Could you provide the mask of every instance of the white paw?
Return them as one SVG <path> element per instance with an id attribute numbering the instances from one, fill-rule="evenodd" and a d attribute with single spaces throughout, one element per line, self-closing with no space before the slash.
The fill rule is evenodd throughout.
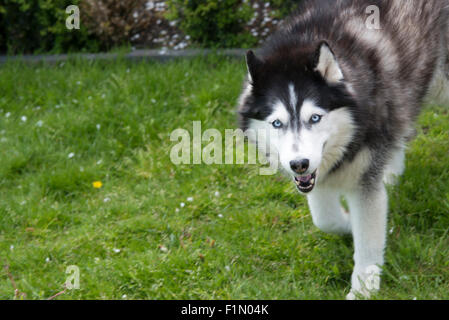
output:
<path id="1" fill-rule="evenodd" d="M 367 292 L 357 291 L 353 289 L 351 289 L 349 293 L 346 296 L 346 300 L 359 300 L 370 299 L 371 293 L 372 292 Z"/>
<path id="2" fill-rule="evenodd" d="M 351 290 L 346 296 L 346 300 L 357 300 L 357 297 L 355 293 Z"/>
<path id="3" fill-rule="evenodd" d="M 370 299 L 371 294 L 378 291 L 380 287 L 380 282 L 381 268 L 375 265 L 371 265 L 361 270 L 355 267 L 352 277 L 351 281 L 352 287 L 350 293 L 346 297 L 347 300 L 354 300 L 359 298 L 366 299 Z"/>

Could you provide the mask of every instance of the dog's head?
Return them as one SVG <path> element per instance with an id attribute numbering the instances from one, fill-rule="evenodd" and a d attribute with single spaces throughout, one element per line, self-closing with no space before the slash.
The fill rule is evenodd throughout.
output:
<path id="1" fill-rule="evenodd" d="M 239 116 L 242 129 L 249 131 L 248 137 L 266 152 L 268 159 L 278 159 L 282 168 L 293 178 L 299 191 L 309 193 L 319 181 L 320 175 L 324 176 L 341 160 L 353 136 L 355 129 L 352 110 L 355 103 L 350 94 L 341 69 L 336 57 L 326 42 L 321 42 L 312 48 L 278 50 L 262 58 L 258 58 L 252 51 L 248 51 L 247 56 L 248 77 L 239 102 Z"/>

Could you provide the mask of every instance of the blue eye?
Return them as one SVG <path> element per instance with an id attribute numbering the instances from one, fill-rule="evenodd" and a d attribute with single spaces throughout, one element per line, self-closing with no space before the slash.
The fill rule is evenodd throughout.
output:
<path id="1" fill-rule="evenodd" d="M 283 125 L 281 121 L 279 120 L 275 120 L 272 124 L 274 128 L 278 129 L 282 127 Z"/>
<path id="2" fill-rule="evenodd" d="M 315 124 L 321 121 L 322 116 L 321 116 L 317 114 L 313 114 L 312 117 L 311 117 L 309 122 L 312 124 Z"/>

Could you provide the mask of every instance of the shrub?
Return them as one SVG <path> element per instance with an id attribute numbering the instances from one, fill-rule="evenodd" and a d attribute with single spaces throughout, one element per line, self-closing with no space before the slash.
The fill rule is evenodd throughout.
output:
<path id="1" fill-rule="evenodd" d="M 99 39 L 104 48 L 109 49 L 114 46 L 118 46 L 128 44 L 133 41 L 142 40 L 146 37 L 153 27 L 157 25 L 158 16 L 147 10 L 147 0 L 83 0 L 81 7 L 81 11 L 83 12 L 88 29 Z"/>
<path id="2" fill-rule="evenodd" d="M 96 51 L 98 47 L 96 40 L 88 34 L 87 30 L 82 24 L 79 30 L 74 29 L 69 31 L 66 27 L 65 22 L 68 16 L 65 11 L 66 7 L 72 4 L 78 5 L 82 0 L 4 0 L 0 6 L 0 52 L 12 54 L 36 52 L 59 52 L 78 51 L 83 48 L 89 51 Z"/>
<path id="3" fill-rule="evenodd" d="M 250 34 L 244 27 L 247 22 L 251 19 L 253 11 L 249 4 L 240 0 L 228 0 L 224 1 L 216 0 L 211 1 L 197 0 L 169 0 L 169 14 L 166 16 L 171 20 L 181 20 L 180 25 L 181 29 L 200 45 L 206 47 L 228 47 L 251 46 L 257 43 L 257 39 Z"/>
<path id="4" fill-rule="evenodd" d="M 240 47 L 252 47 L 269 35 L 276 27 L 279 19 L 292 12 L 300 0 L 271 0 L 270 2 L 261 0 L 92 0 L 0 0 L 0 53 L 8 52 L 10 54 L 51 52 L 55 53 L 79 51 L 88 51 L 93 52 L 110 49 L 115 46 L 129 45 L 148 46 L 165 46 L 181 49 L 188 45 L 190 40 L 203 47 L 219 48 Z M 65 25 L 67 14 L 64 9 L 71 4 L 80 6 L 81 30 L 68 30 Z"/>
<path id="5" fill-rule="evenodd" d="M 300 2 L 300 0 L 271 0 L 272 6 L 276 11 L 276 16 L 280 18 L 283 18 L 294 12 Z"/>
<path id="6" fill-rule="evenodd" d="M 254 0 L 168 0 L 169 10 L 167 17 L 169 20 L 181 21 L 180 27 L 182 31 L 190 36 L 196 42 L 201 46 L 206 47 L 250 47 L 255 45 L 268 35 L 272 31 L 277 27 L 272 20 L 264 20 L 269 16 L 272 18 L 280 19 L 291 13 L 297 6 L 300 0 L 274 0 L 270 1 Z"/>

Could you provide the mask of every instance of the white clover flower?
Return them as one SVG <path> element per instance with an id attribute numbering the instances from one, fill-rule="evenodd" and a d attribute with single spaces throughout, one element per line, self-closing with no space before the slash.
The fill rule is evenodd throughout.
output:
<path id="1" fill-rule="evenodd" d="M 21 119 L 22 122 L 26 122 L 27 121 L 27 117 L 26 116 L 22 116 Z"/>
<path id="2" fill-rule="evenodd" d="M 115 248 L 112 250 L 116 253 L 120 253 L 122 251 L 120 249 L 116 248 Z"/>
<path id="3" fill-rule="evenodd" d="M 39 120 L 36 124 L 37 127 L 42 127 L 43 125 L 43 121 L 41 120 Z"/>
<path id="4" fill-rule="evenodd" d="M 193 200 L 193 197 L 188 197 L 187 200 L 189 202 L 193 202 L 194 198 Z"/>
<path id="5" fill-rule="evenodd" d="M 185 203 L 183 202 L 181 202 L 180 205 L 181 208 L 185 207 Z"/>
<path id="6" fill-rule="evenodd" d="M 68 158 L 71 159 L 75 156 L 75 153 L 72 152 L 68 154 Z"/>

